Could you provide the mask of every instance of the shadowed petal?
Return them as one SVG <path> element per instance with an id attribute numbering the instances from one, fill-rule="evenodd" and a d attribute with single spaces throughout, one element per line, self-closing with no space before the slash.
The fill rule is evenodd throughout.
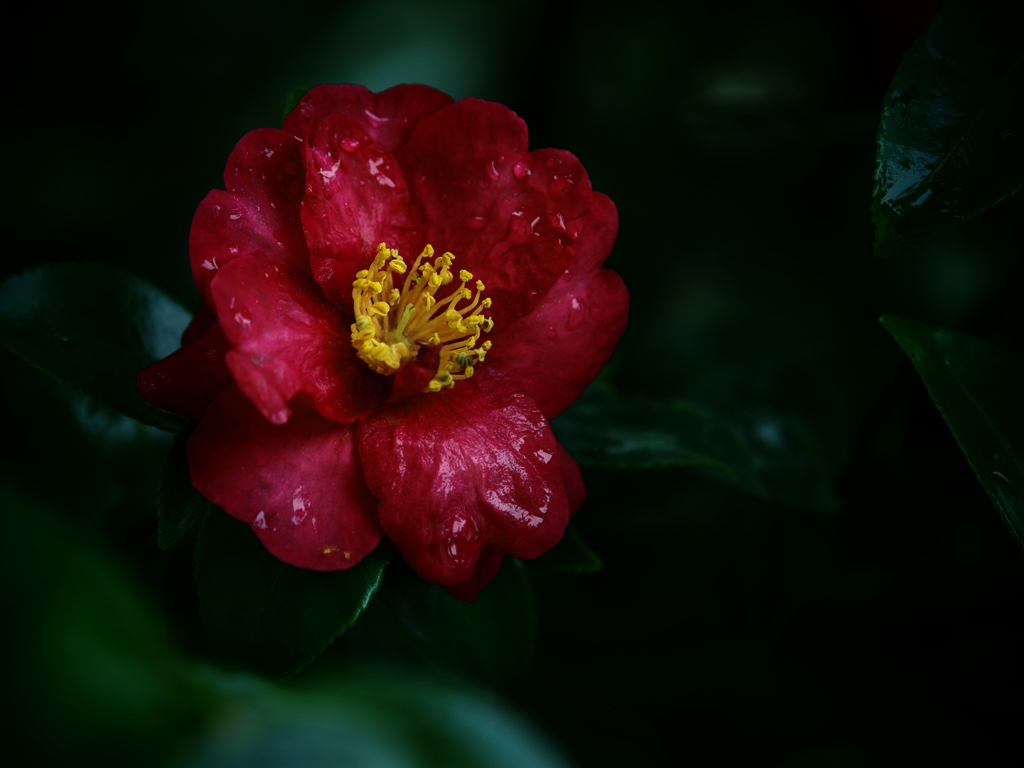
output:
<path id="1" fill-rule="evenodd" d="M 313 275 L 329 300 L 347 316 L 352 314 L 352 285 L 356 272 L 367 268 L 374 257 L 379 243 L 385 242 L 411 261 L 421 247 L 405 180 L 393 156 L 371 140 L 358 124 L 349 119 L 332 114 L 316 124 L 305 150 L 307 192 L 300 209 Z"/>
<path id="2" fill-rule="evenodd" d="M 271 423 L 284 424 L 291 415 L 290 401 L 296 396 L 314 407 L 323 416 L 344 424 L 370 414 L 386 396 L 390 384 L 386 378 L 372 372 L 356 355 L 350 341 L 350 330 L 334 307 L 327 302 L 309 274 L 279 266 L 265 258 L 236 259 L 221 270 L 210 288 L 221 326 L 233 347 L 225 359 L 238 385 Z"/>
<path id="3" fill-rule="evenodd" d="M 456 257 L 455 269 L 466 269 L 483 281 L 494 304 L 493 315 L 498 328 L 530 312 L 573 261 L 573 243 L 579 232 L 579 219 L 591 207 L 590 180 L 579 161 L 568 152 L 548 149 L 528 152 L 526 124 L 503 105 L 466 98 L 421 121 L 397 156 L 408 183 L 413 202 L 422 209 L 426 240 L 440 251 L 451 251 Z"/>
<path id="4" fill-rule="evenodd" d="M 251 524 L 255 533 L 274 556 L 288 564 L 316 570 L 342 570 L 352 567 L 376 547 L 381 535 L 375 519 L 375 501 L 366 486 L 355 448 L 355 427 L 325 420 L 309 409 L 298 408 L 287 425 L 269 424 L 237 387 L 229 386 L 215 399 L 189 439 L 187 451 L 192 483 L 208 500 L 236 518 Z"/>
<path id="5" fill-rule="evenodd" d="M 298 213 L 305 182 L 300 143 L 281 131 L 273 129 L 258 129 L 247 134 L 239 141 L 229 158 L 225 171 L 225 191 L 213 190 L 201 201 L 193 220 L 189 243 L 191 266 L 197 288 L 202 296 L 209 302 L 209 283 L 220 268 L 236 258 L 253 255 L 296 268 L 308 269 L 309 258 Z"/>
<path id="6" fill-rule="evenodd" d="M 379 93 L 374 93 L 359 85 L 342 84 L 317 86 L 309 91 L 286 117 L 283 126 L 285 132 L 303 141 L 310 136 L 317 121 L 328 115 L 337 114 L 358 122 L 371 139 L 393 154 L 404 144 L 409 134 L 422 118 L 452 103 L 452 97 L 431 87 L 422 85 L 398 85 Z"/>

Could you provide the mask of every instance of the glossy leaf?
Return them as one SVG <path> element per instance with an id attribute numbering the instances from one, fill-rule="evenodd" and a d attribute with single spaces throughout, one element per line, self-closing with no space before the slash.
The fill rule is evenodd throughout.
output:
<path id="1" fill-rule="evenodd" d="M 480 592 L 475 602 L 467 603 L 450 596 L 443 588 L 423 581 L 406 568 L 395 568 L 381 591 L 381 597 L 405 630 L 411 645 L 418 655 L 431 665 L 488 684 L 507 684 L 520 678 L 532 663 L 536 631 L 536 618 L 532 588 L 523 564 L 506 555 L 499 576 Z"/>
<path id="2" fill-rule="evenodd" d="M 149 404 L 135 389 L 135 373 L 178 348 L 180 336 L 190 319 L 187 312 L 153 285 L 130 272 L 98 264 L 64 263 L 43 266 L 9 279 L 0 286 L 0 342 L 26 360 L 66 384 L 146 424 L 172 430 L 180 429 L 186 420 Z"/>
<path id="3" fill-rule="evenodd" d="M 263 547 L 249 526 L 212 507 L 204 522 L 195 556 L 195 579 L 204 626 L 212 649 L 221 658 L 276 675 L 289 676 L 310 662 L 355 621 L 378 589 L 392 551 L 382 546 L 346 571 L 321 572 L 297 568 L 277 560 Z"/>
<path id="4" fill-rule="evenodd" d="M 751 488 L 759 488 L 747 450 L 736 433 L 710 412 L 691 403 L 647 398 L 627 398 L 616 395 L 607 387 L 600 384 L 590 387 L 576 403 L 552 421 L 552 426 L 563 445 L 581 465 L 614 468 L 650 468 L 676 466 L 707 467 L 721 472 L 735 482 Z"/>
<path id="5" fill-rule="evenodd" d="M 1024 390 L 1024 362 L 998 347 L 958 332 L 887 315 L 880 320 L 912 360 L 972 468 L 1019 545 L 1024 549 L 1024 408 L 1021 395 Z"/>
<path id="6" fill-rule="evenodd" d="M 160 483 L 158 509 L 158 543 L 161 549 L 167 549 L 174 545 L 191 527 L 200 521 L 210 508 L 210 504 L 192 485 L 186 454 L 186 445 L 192 430 L 191 426 L 184 429 L 175 436 L 168 453 Z"/>
<path id="7" fill-rule="evenodd" d="M 824 450 L 813 427 L 801 415 L 756 404 L 723 399 L 712 407 L 690 401 L 618 396 L 606 384 L 593 385 L 580 400 L 551 422 L 560 441 L 582 466 L 636 469 L 667 467 L 689 467 L 711 471 L 752 495 L 798 506 L 833 512 L 837 505 L 830 488 L 833 467 L 823 458 Z"/>
<path id="8" fill-rule="evenodd" d="M 535 560 L 523 562 L 528 571 L 535 573 L 564 573 L 589 574 L 599 572 L 603 566 L 601 559 L 587 546 L 576 531 L 574 526 L 570 522 L 561 541 L 549 551 Z"/>
<path id="9" fill-rule="evenodd" d="M 1019 40 L 1022 16 L 1020 3 L 962 0 L 948 3 L 908 51 L 896 73 L 884 103 L 878 139 L 873 210 L 877 254 L 889 255 L 915 246 L 943 230 L 982 212 L 1016 191 L 1024 179 L 1024 56 Z"/>

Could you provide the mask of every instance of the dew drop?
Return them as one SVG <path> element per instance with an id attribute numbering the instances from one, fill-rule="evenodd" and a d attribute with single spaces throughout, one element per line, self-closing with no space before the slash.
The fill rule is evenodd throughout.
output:
<path id="1" fill-rule="evenodd" d="M 568 330 L 573 331 L 580 327 L 586 319 L 584 309 L 576 297 L 573 297 L 567 318 L 566 326 Z"/>
<path id="2" fill-rule="evenodd" d="M 517 161 L 513 166 L 513 175 L 518 180 L 522 180 L 531 175 L 532 174 L 532 170 L 528 164 L 522 161 Z"/>
<path id="3" fill-rule="evenodd" d="M 547 335 L 550 340 L 554 341 L 558 339 L 558 333 L 557 329 L 553 326 L 549 326 L 547 330 Z"/>
<path id="4" fill-rule="evenodd" d="M 547 157 L 546 166 L 550 169 L 556 168 L 561 164 L 561 160 L 555 156 Z"/>
<path id="5" fill-rule="evenodd" d="M 360 148 L 361 144 L 359 140 L 351 138 L 344 138 L 340 141 L 340 145 L 343 150 L 348 153 L 352 153 L 356 151 Z"/>
<path id="6" fill-rule="evenodd" d="M 496 166 L 495 161 L 492 160 L 487 167 L 487 173 L 492 180 L 497 180 L 500 174 Z"/>

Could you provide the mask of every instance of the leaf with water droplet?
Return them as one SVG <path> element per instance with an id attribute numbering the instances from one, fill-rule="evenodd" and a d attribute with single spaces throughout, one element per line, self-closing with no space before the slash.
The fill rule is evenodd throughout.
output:
<path id="1" fill-rule="evenodd" d="M 220 509 L 212 508 L 204 521 L 195 555 L 197 592 L 206 633 L 215 654 L 228 661 L 279 676 L 289 676 L 309 663 L 355 621 L 379 588 L 392 551 L 382 545 L 349 570 L 322 572 L 294 567 L 278 560 L 265 549 L 248 525 L 230 517 Z"/>
<path id="2" fill-rule="evenodd" d="M 949 3 L 936 15 L 902 60 L 885 99 L 878 137 L 873 208 L 876 253 L 887 256 L 916 246 L 942 231 L 984 211 L 1019 189 L 1024 178 L 1024 91 L 1020 84 L 1024 71 L 1024 54 L 1018 40 L 1024 6 L 1018 3 L 973 0 Z"/>
<path id="3" fill-rule="evenodd" d="M 0 342 L 24 359 L 69 386 L 143 423 L 169 430 L 179 430 L 187 420 L 149 404 L 135 388 L 135 373 L 180 347 L 180 336 L 190 319 L 187 311 L 150 283 L 125 270 L 97 264 L 67 263 L 47 265 L 10 278 L 0 285 Z"/>
<path id="4" fill-rule="evenodd" d="M 973 470 L 1017 542 L 1024 550 L 1024 410 L 1021 395 L 1024 390 L 1024 361 L 994 345 L 955 331 L 893 316 L 885 316 L 880 321 L 910 357 Z"/>

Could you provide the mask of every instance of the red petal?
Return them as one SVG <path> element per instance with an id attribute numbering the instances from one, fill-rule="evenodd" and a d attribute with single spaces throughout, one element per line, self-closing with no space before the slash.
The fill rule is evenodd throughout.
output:
<path id="1" fill-rule="evenodd" d="M 532 397 L 547 419 L 552 418 L 574 402 L 607 362 L 626 325 L 628 312 L 628 293 L 619 275 L 609 270 L 598 270 L 580 279 L 568 273 L 550 292 L 542 304 L 528 316 L 520 319 L 505 330 L 492 336 L 493 347 L 488 353 L 484 364 L 501 370 Z"/>
<path id="2" fill-rule="evenodd" d="M 234 347 L 226 356 L 227 364 L 241 389 L 273 424 L 284 424 L 290 416 L 289 402 L 298 394 L 324 416 L 339 423 L 349 423 L 372 412 L 385 395 L 389 383 L 359 360 L 351 345 L 350 330 L 307 273 L 277 265 L 267 259 L 255 257 L 235 260 L 221 269 L 210 287 L 222 329 Z"/>
<path id="3" fill-rule="evenodd" d="M 516 558 L 536 558 L 560 540 L 568 521 L 569 512 L 553 435 L 545 419 L 530 399 L 497 372 L 484 370 L 473 378 L 458 382 L 452 390 L 417 396 L 383 408 L 359 426 L 359 450 L 370 488 L 379 501 L 380 525 L 418 575 L 437 584 L 455 584 L 473 576 L 483 547 L 488 542 Z"/>
<path id="4" fill-rule="evenodd" d="M 498 328 L 529 312 L 573 261 L 572 243 L 580 229 L 577 221 L 592 204 L 589 178 L 579 161 L 568 152 L 547 149 L 528 153 L 527 129 L 524 122 L 503 105 L 472 99 L 465 99 L 423 120 L 397 155 L 415 203 L 422 207 L 427 241 L 440 251 L 451 251 L 457 258 L 455 269 L 466 269 L 483 281 L 494 304 L 493 315 Z"/>
<path id="5" fill-rule="evenodd" d="M 209 283 L 220 268 L 239 256 L 256 255 L 287 266 L 308 269 L 309 258 L 299 216 L 299 208 L 305 184 L 305 173 L 302 162 L 301 144 L 283 132 L 275 129 L 258 129 L 247 134 L 240 140 L 229 157 L 225 172 L 226 191 L 212 190 L 201 203 L 193 220 L 189 243 L 192 270 L 198 291 L 209 302 Z"/>
<path id="6" fill-rule="evenodd" d="M 462 582 L 444 586 L 445 590 L 455 598 L 468 602 L 475 602 L 478 593 L 497 576 L 502 566 L 504 554 L 500 549 L 489 544 L 484 546 L 479 558 L 476 569 L 470 578 Z"/>
<path id="7" fill-rule="evenodd" d="M 399 85 L 376 94 L 359 85 L 321 85 L 309 91 L 284 121 L 283 130 L 301 140 L 309 138 L 316 121 L 328 115 L 337 114 L 358 122 L 374 141 L 393 154 L 405 143 L 409 134 L 423 117 L 433 113 L 452 103 L 452 98 L 440 91 L 424 85 Z"/>
<path id="8" fill-rule="evenodd" d="M 381 536 L 375 517 L 375 502 L 364 482 L 355 446 L 355 427 L 326 421 L 309 409 L 297 408 L 287 426 L 270 425 L 235 386 L 229 386 L 215 399 L 188 441 L 187 454 L 193 484 L 207 499 L 238 519 L 249 523 L 266 548 L 277 558 L 295 566 L 323 571 L 348 569 L 374 549 Z"/>
<path id="9" fill-rule="evenodd" d="M 183 346 L 167 357 L 153 364 L 136 375 L 136 388 L 150 403 L 188 418 L 198 419 L 221 390 L 231 382 L 231 376 L 225 363 L 225 355 L 231 347 L 209 309 L 202 305 L 183 335 Z M 197 335 L 197 331 L 205 325 L 205 329 Z"/>
<path id="10" fill-rule="evenodd" d="M 305 149 L 307 192 L 300 209 L 313 273 L 328 299 L 348 315 L 352 314 L 352 284 L 356 272 L 367 268 L 374 257 L 379 243 L 386 242 L 411 262 L 421 248 L 406 183 L 394 157 L 371 140 L 358 124 L 347 118 L 331 115 L 318 122 Z"/>
<path id="11" fill-rule="evenodd" d="M 402 366 L 391 378 L 393 383 L 391 391 L 385 403 L 390 404 L 420 393 L 437 373 L 438 369 L 441 346 L 436 346 L 418 354 L 416 358 Z"/>
<path id="12" fill-rule="evenodd" d="M 570 511 L 570 517 L 575 516 L 582 506 L 586 497 L 586 489 L 579 466 L 561 443 L 556 440 L 556 456 L 559 462 Z"/>

